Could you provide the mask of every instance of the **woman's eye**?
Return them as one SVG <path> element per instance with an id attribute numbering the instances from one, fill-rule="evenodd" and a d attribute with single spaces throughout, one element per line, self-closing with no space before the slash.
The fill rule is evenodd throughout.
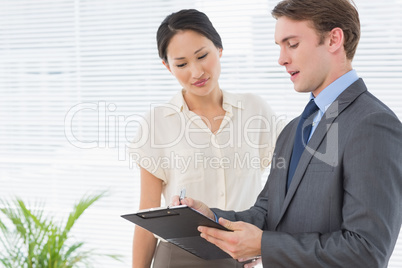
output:
<path id="1" fill-rule="evenodd" d="M 209 53 L 207 53 L 203 55 L 198 58 L 198 59 L 202 59 L 206 57 L 208 54 Z"/>
<path id="2" fill-rule="evenodd" d="M 187 64 L 185 63 L 181 64 L 176 65 L 176 67 L 181 68 L 182 68 Z"/>

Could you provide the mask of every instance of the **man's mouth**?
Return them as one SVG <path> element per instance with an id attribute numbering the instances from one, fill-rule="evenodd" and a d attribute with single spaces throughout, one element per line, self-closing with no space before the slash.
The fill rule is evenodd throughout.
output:
<path id="1" fill-rule="evenodd" d="M 298 71 L 292 71 L 294 72 L 289 72 L 291 76 L 293 76 L 298 73 L 300 72 Z"/>
<path id="2" fill-rule="evenodd" d="M 297 71 L 289 71 L 291 72 L 287 72 L 289 73 L 291 77 L 290 78 L 292 82 L 295 82 L 295 79 L 299 76 L 297 75 L 301 72 Z"/>

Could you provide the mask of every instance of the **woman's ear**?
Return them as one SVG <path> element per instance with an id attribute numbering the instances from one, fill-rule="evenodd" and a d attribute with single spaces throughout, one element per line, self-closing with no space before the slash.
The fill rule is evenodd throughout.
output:
<path id="1" fill-rule="evenodd" d="M 219 58 L 223 57 L 222 56 L 223 48 L 220 48 L 218 49 L 219 53 Z"/>
<path id="2" fill-rule="evenodd" d="M 332 29 L 330 33 L 329 34 L 329 51 L 331 52 L 335 52 L 339 50 L 337 49 L 342 49 L 344 44 L 344 34 L 342 29 L 338 27 L 333 29 Z"/>
<path id="3" fill-rule="evenodd" d="M 169 64 L 163 60 L 162 61 L 163 65 L 167 68 L 170 73 L 171 71 Z"/>

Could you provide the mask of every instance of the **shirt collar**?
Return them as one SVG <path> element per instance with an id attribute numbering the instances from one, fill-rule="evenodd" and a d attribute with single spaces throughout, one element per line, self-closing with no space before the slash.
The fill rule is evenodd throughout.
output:
<path id="1" fill-rule="evenodd" d="M 223 102 L 222 106 L 225 111 L 229 113 L 233 113 L 232 112 L 233 107 L 240 109 L 244 109 L 242 101 L 237 94 L 233 94 L 226 91 L 222 90 L 223 98 Z M 179 92 L 169 101 L 169 105 L 170 104 L 178 108 L 178 109 L 181 113 L 184 110 L 188 111 L 189 110 L 183 96 L 183 90 Z M 177 113 L 177 109 L 176 111 L 172 109 L 166 109 L 164 112 L 164 116 L 166 117 L 173 114 Z"/>
<path id="2" fill-rule="evenodd" d="M 326 109 L 332 104 L 341 93 L 359 78 L 356 71 L 353 68 L 352 70 L 343 75 L 333 82 L 328 86 L 314 98 L 312 92 L 310 95 L 310 99 L 315 99 L 315 103 L 319 108 L 322 113 L 325 113 Z"/>
<path id="3" fill-rule="evenodd" d="M 222 108 L 231 115 L 233 112 L 233 108 L 244 109 L 243 104 L 243 100 L 238 96 L 240 95 L 230 93 L 223 90 L 222 89 L 223 97 L 223 101 Z"/>

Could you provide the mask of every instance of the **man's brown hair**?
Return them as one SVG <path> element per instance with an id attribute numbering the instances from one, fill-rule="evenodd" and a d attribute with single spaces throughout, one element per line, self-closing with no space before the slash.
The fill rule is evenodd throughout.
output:
<path id="1" fill-rule="evenodd" d="M 338 27 L 342 29 L 344 33 L 344 48 L 348 59 L 352 60 L 355 54 L 360 37 L 360 24 L 359 15 L 353 1 L 345 0 L 283 0 L 277 4 L 271 13 L 273 17 L 277 19 L 283 16 L 296 21 L 311 21 L 320 38 L 320 44 L 322 44 L 325 38 L 327 33 L 333 29 Z"/>

